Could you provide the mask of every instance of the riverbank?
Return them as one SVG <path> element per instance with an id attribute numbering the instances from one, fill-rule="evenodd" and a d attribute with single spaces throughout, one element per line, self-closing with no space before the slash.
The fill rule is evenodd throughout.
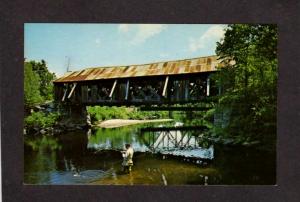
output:
<path id="1" fill-rule="evenodd" d="M 109 119 L 111 120 L 106 120 L 101 122 L 94 125 L 92 125 L 96 127 L 107 128 L 116 128 L 124 126 L 139 124 L 147 123 L 160 122 L 169 122 L 174 120 L 172 119 L 162 119 L 144 120 L 138 120 L 120 119 Z"/>

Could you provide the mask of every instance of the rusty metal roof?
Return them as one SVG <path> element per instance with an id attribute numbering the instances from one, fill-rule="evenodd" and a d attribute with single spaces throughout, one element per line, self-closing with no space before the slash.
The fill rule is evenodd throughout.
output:
<path id="1" fill-rule="evenodd" d="M 105 79 L 124 78 L 137 77 L 150 76 L 169 75 L 184 74 L 204 72 L 217 71 L 216 67 L 221 67 L 221 62 L 217 60 L 219 58 L 216 56 L 206 56 L 208 57 L 203 57 L 188 59 L 172 61 L 160 62 L 146 64 L 134 65 L 123 66 L 103 67 L 86 68 L 86 69 L 78 71 L 68 72 L 63 76 L 55 80 L 54 82 L 72 82 L 81 81 L 98 80 Z"/>

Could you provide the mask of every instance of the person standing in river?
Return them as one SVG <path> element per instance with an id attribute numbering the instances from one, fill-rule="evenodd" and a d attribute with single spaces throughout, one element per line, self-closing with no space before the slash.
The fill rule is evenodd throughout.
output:
<path id="1" fill-rule="evenodd" d="M 123 171 L 126 173 L 130 173 L 131 171 L 131 169 L 133 165 L 133 159 L 132 161 L 134 151 L 130 144 L 125 144 L 126 151 L 122 151 L 123 161 L 122 165 L 123 167 Z"/>

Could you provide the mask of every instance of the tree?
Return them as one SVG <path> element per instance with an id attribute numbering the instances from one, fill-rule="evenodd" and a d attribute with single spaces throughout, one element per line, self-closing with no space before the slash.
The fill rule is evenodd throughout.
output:
<path id="1" fill-rule="evenodd" d="M 32 64 L 30 63 L 25 62 L 24 67 L 24 90 L 25 106 L 26 106 L 30 108 L 39 103 L 42 101 L 42 97 L 41 97 L 39 89 L 40 89 L 40 79 L 38 75 L 34 73 L 34 72 L 32 69 Z"/>
<path id="2" fill-rule="evenodd" d="M 224 60 L 225 67 L 220 70 L 216 77 L 217 82 L 222 86 L 223 92 L 219 100 L 219 107 L 222 109 L 229 108 L 231 112 L 229 124 L 223 131 L 228 135 L 238 138 L 242 141 L 253 141 L 257 140 L 275 146 L 276 138 L 276 109 L 277 103 L 276 99 L 277 93 L 277 45 L 277 29 L 276 25 L 229 25 L 226 29 L 224 39 L 217 43 L 216 53 L 220 58 Z"/>
<path id="3" fill-rule="evenodd" d="M 32 63 L 32 68 L 35 73 L 39 75 L 40 79 L 40 88 L 39 88 L 41 96 L 46 100 L 51 100 L 53 97 L 53 86 L 52 82 L 56 77 L 54 73 L 49 72 L 49 71 L 44 60 L 41 60 L 41 62 L 30 61 L 31 65 Z"/>
<path id="4" fill-rule="evenodd" d="M 53 98 L 53 85 L 52 81 L 56 78 L 55 74 L 50 72 L 49 71 L 44 60 L 41 60 L 41 62 L 32 61 L 26 62 L 24 64 L 24 91 L 25 103 L 25 107 L 30 108 L 45 101 L 50 100 Z"/>

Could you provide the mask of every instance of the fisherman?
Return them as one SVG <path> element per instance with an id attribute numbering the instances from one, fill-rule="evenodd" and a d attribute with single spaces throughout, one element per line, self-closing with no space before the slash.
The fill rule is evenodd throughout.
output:
<path id="1" fill-rule="evenodd" d="M 121 151 L 123 159 L 123 164 L 122 162 L 123 170 L 126 173 L 130 173 L 131 171 L 131 167 L 133 166 L 133 162 L 132 160 L 134 151 L 133 150 L 133 149 L 130 144 L 125 144 L 125 146 L 126 150 L 122 151 Z"/>

